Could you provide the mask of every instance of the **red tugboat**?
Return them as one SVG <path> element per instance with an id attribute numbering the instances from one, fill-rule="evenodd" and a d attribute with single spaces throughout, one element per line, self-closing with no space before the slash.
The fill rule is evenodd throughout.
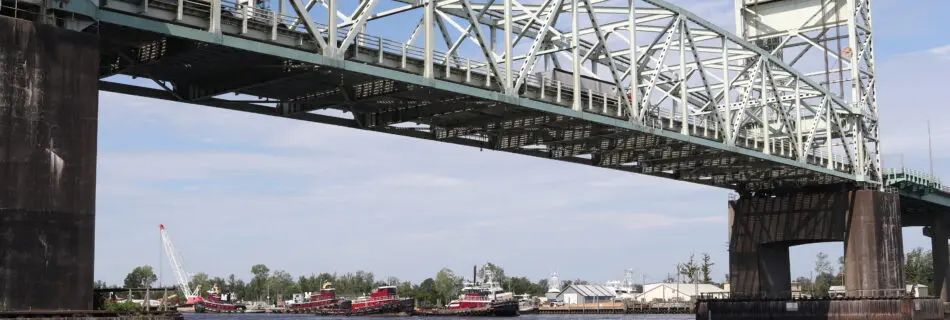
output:
<path id="1" fill-rule="evenodd" d="M 397 294 L 397 288 L 394 286 L 380 286 L 367 297 L 361 297 L 351 302 L 352 308 L 350 315 L 357 316 L 384 315 L 411 315 L 416 304 L 412 298 L 400 298 Z"/>
<path id="2" fill-rule="evenodd" d="M 339 313 L 347 311 L 351 309 L 351 301 L 337 298 L 335 290 L 330 282 L 325 282 L 322 289 L 318 292 L 313 294 L 305 301 L 292 303 L 288 306 L 288 311 L 292 313 L 325 313 L 322 311 L 338 311 L 333 313 Z"/>
<path id="3" fill-rule="evenodd" d="M 414 315 L 423 316 L 482 316 L 505 317 L 513 317 L 519 315 L 519 302 L 512 293 L 504 291 L 493 282 L 491 270 L 484 270 L 488 279 L 483 285 L 476 282 L 467 283 L 462 289 L 459 299 L 451 301 L 445 308 L 422 309 L 417 309 Z"/>
<path id="4" fill-rule="evenodd" d="M 206 298 L 199 298 L 194 304 L 195 312 L 200 313 L 208 312 L 221 313 L 242 313 L 246 311 L 246 307 L 243 303 L 235 301 L 233 293 L 222 294 L 220 288 L 216 285 L 214 285 L 213 289 L 208 291 L 208 294 Z"/>

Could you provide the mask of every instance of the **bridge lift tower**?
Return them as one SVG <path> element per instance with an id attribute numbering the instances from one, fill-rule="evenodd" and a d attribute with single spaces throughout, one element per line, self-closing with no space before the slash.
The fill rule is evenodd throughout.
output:
<path id="1" fill-rule="evenodd" d="M 835 98 L 844 102 L 856 112 L 835 114 L 827 110 L 812 110 L 819 119 L 830 118 L 828 122 L 821 121 L 815 125 L 829 123 L 841 128 L 818 128 L 812 144 L 806 148 L 824 148 L 828 154 L 842 146 L 830 143 L 832 135 L 843 135 L 843 139 L 854 141 L 852 152 L 856 158 L 853 164 L 860 169 L 856 171 L 859 181 L 882 181 L 878 124 L 878 108 L 876 96 L 876 81 L 871 18 L 871 0 L 735 0 L 736 34 L 770 52 L 788 64 L 827 88 Z"/>
<path id="2" fill-rule="evenodd" d="M 746 197 L 730 202 L 730 268 L 732 295 L 752 297 L 788 297 L 790 289 L 788 248 L 792 246 L 810 243 L 833 241 L 844 241 L 846 294 L 851 297 L 877 298 L 903 294 L 903 256 L 899 195 L 883 192 L 881 186 L 866 182 L 882 181 L 877 101 L 870 0 L 735 0 L 737 34 L 765 50 L 827 89 L 832 99 L 847 107 L 833 110 L 825 107 L 825 103 L 802 107 L 807 116 L 799 123 L 807 129 L 797 128 L 802 148 L 826 154 L 844 153 L 851 154 L 857 185 L 843 185 L 825 189 L 807 188 L 790 192 L 775 198 Z M 765 61 L 746 59 L 744 67 L 755 67 Z M 792 95 L 796 100 L 806 98 L 796 90 Z"/>

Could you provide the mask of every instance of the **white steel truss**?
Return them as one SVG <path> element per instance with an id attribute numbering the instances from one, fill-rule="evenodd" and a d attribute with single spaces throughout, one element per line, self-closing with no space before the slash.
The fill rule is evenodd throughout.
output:
<path id="1" fill-rule="evenodd" d="M 809 141 L 805 148 L 824 148 L 827 152 L 847 148 L 855 167 L 854 173 L 859 176 L 865 176 L 872 181 L 881 181 L 880 148 L 878 130 L 878 109 L 876 95 L 876 81 L 871 12 L 871 0 L 736 0 L 737 33 L 746 39 L 752 41 L 823 86 L 831 96 L 843 100 L 853 111 L 849 113 L 825 113 L 835 128 L 829 134 L 840 136 L 841 141 L 818 137 Z"/>
<path id="2" fill-rule="evenodd" d="M 831 25 L 775 33 L 750 35 L 746 20 L 755 21 L 755 7 L 779 0 L 737 0 L 739 30 L 751 43 L 683 9 L 661 0 L 386 0 L 401 5 L 375 12 L 378 0 L 361 0 L 353 16 L 338 12 L 314 20 L 326 23 L 305 27 L 319 43 L 324 37 L 330 40 L 323 54 L 340 57 L 355 35 L 368 24 L 401 17 L 419 21 L 402 50 L 412 50 L 415 40 L 421 40 L 426 77 L 434 77 L 435 68 L 453 69 L 486 74 L 488 85 L 506 94 L 517 95 L 529 84 L 558 86 L 558 100 L 569 97 L 575 110 L 603 113 L 662 129 L 693 135 L 702 130 L 704 138 L 816 164 L 853 174 L 857 180 L 877 184 L 881 181 L 870 29 L 870 0 L 823 0 L 819 3 L 853 13 L 854 18 L 836 20 L 836 25 L 858 35 L 853 37 L 830 35 Z M 810 66 L 787 53 L 791 48 L 811 46 L 840 61 L 842 57 L 822 43 L 848 38 L 854 53 L 847 54 L 846 67 L 803 73 Z M 840 90 L 852 79 L 860 79 L 851 94 Z M 604 108 L 591 108 L 593 101 L 580 101 L 601 96 Z M 336 8 L 335 0 L 325 0 L 328 8 Z M 840 80 L 833 85 L 827 81 L 832 74 Z M 300 0 L 292 0 L 294 8 L 301 8 Z M 346 39 L 336 47 L 338 34 Z M 475 48 L 462 49 L 467 41 Z M 298 21 L 310 26 L 308 17 Z"/>
<path id="3" fill-rule="evenodd" d="M 275 10 L 264 7 L 247 8 L 247 0 L 212 0 L 207 12 L 197 9 L 186 12 L 205 16 L 210 32 L 222 32 L 224 20 L 239 21 L 239 35 L 309 50 L 330 58 L 373 64 L 498 92 L 497 102 L 508 96 L 517 96 L 622 120 L 721 144 L 719 150 L 742 148 L 850 174 L 856 181 L 879 186 L 881 182 L 870 11 L 870 0 L 736 0 L 739 36 L 665 0 L 306 0 L 265 0 L 279 7 Z M 800 9 L 782 9 L 781 4 L 817 5 L 818 18 L 805 19 Z M 287 112 L 307 112 L 291 108 L 294 100 L 280 100 L 278 107 Z M 206 0 L 176 0 L 180 18 L 182 8 Z M 829 44 L 847 39 L 849 45 L 839 50 Z M 327 92 L 298 97 L 302 101 L 312 100 Z M 829 60 L 843 61 L 837 65 L 816 62 Z M 570 156 L 579 157 L 586 153 L 573 151 Z M 224 10 L 230 11 L 228 19 L 221 19 Z M 454 128 L 463 133 L 472 128 Z M 820 52 L 819 60 L 809 56 Z"/>

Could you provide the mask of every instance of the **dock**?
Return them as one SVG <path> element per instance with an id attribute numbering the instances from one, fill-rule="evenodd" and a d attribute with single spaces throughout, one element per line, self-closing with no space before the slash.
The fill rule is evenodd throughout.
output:
<path id="1" fill-rule="evenodd" d="M 811 320 L 839 320 L 862 319 L 899 320 L 940 320 L 945 319 L 943 302 L 936 298 L 895 297 L 897 298 L 827 298 L 800 300 L 768 299 L 721 299 L 699 300 L 696 310 L 696 320 L 727 319 L 745 320 L 777 318 Z"/>
<path id="2" fill-rule="evenodd" d="M 98 310 L 31 310 L 29 311 L 4 311 L 0 312 L 0 319 L 48 318 L 65 319 L 98 319 L 121 320 L 184 320 L 183 315 L 176 311 L 153 311 L 127 312 L 117 312 Z"/>
<path id="3" fill-rule="evenodd" d="M 688 314 L 693 313 L 693 305 L 682 303 L 678 304 L 664 303 L 660 304 L 611 302 L 601 303 L 573 304 L 558 306 L 543 305 L 539 307 L 538 314 Z"/>

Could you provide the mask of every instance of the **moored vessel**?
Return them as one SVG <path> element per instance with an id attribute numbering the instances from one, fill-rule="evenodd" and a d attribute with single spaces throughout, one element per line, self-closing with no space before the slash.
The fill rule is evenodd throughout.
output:
<path id="1" fill-rule="evenodd" d="M 194 308 L 195 312 L 200 313 L 204 313 L 208 312 L 213 313 L 242 313 L 246 310 L 246 306 L 243 302 L 238 301 L 233 293 L 226 293 L 222 294 L 220 289 L 216 284 L 212 289 L 208 291 L 206 297 L 195 299 Z"/>
<path id="2" fill-rule="evenodd" d="M 351 310 L 351 302 L 337 297 L 335 289 L 330 282 L 325 282 L 319 292 L 313 293 L 304 293 L 303 296 L 295 297 L 294 302 L 287 305 L 287 312 L 294 313 L 315 313 L 319 314 L 324 313 L 325 309 L 330 309 L 338 313 Z"/>
<path id="3" fill-rule="evenodd" d="M 461 291 L 458 299 L 450 301 L 445 307 L 439 308 L 424 309 L 420 308 L 415 310 L 414 314 L 420 316 L 480 316 L 511 317 L 519 315 L 519 300 L 515 298 L 513 294 L 509 292 L 505 292 L 494 283 L 492 274 L 490 270 L 485 270 L 487 281 L 481 284 L 474 281 L 465 284 Z"/>
<path id="4" fill-rule="evenodd" d="M 351 302 L 351 310 L 349 315 L 358 316 L 374 316 L 389 315 L 393 316 L 402 315 L 411 315 L 415 306 L 414 300 L 410 298 L 402 298 L 398 295 L 396 286 L 380 286 L 368 296 L 361 297 Z"/>

